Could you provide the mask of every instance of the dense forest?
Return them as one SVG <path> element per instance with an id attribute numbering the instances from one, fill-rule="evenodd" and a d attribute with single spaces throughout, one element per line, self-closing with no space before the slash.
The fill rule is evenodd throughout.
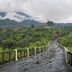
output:
<path id="1" fill-rule="evenodd" d="M 68 51 L 69 49 L 72 53 L 72 32 L 70 31 L 67 32 L 66 30 L 63 35 L 62 34 L 60 38 L 59 36 L 59 43 L 66 47 L 67 49 L 68 47 Z"/>
<path id="2" fill-rule="evenodd" d="M 24 28 L 26 27 L 18 28 L 20 27 L 16 28 L 18 27 L 14 28 L 10 28 L 6 27 L 7 28 L 0 28 L 0 51 L 5 50 L 9 50 L 19 48 L 17 49 L 25 48 L 29 48 L 42 47 L 47 46 L 49 41 L 54 39 L 58 39 L 59 43 L 60 43 L 66 47 L 70 49 L 72 48 L 72 31 L 63 29 L 49 28 L 33 28 L 35 27 L 29 28 Z"/>
<path id="3" fill-rule="evenodd" d="M 5 50 L 9 50 L 17 48 L 29 48 L 40 47 L 47 46 L 49 41 L 51 38 L 52 35 L 53 37 L 52 33 L 53 34 L 54 29 L 39 28 L 38 28 L 0 28 L 0 51 L 1 49 Z"/>

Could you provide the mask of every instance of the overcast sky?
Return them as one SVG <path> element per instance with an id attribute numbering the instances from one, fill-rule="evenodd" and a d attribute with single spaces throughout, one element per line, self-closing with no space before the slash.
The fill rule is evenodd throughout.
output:
<path id="1" fill-rule="evenodd" d="M 72 0 L 0 0 L 0 12 L 7 12 L 7 16 L 5 18 L 15 19 L 14 15 L 16 15 L 16 11 L 20 11 L 21 12 L 26 13 L 34 17 L 38 17 L 39 19 L 44 21 L 51 20 L 57 22 L 72 22 Z M 22 18 L 21 16 L 20 20 Z"/>

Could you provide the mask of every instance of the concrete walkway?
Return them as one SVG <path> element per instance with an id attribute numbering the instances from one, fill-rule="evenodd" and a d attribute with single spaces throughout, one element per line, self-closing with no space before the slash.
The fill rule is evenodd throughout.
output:
<path id="1" fill-rule="evenodd" d="M 37 56 L 33 56 L 29 58 L 22 59 L 16 62 L 6 64 L 2 66 L 0 66 L 0 72 L 72 72 L 67 64 L 66 65 L 64 53 L 63 49 L 61 49 L 55 41 L 51 43 L 48 50 L 49 51 L 45 51 L 47 52 L 40 54 L 35 55 Z"/>

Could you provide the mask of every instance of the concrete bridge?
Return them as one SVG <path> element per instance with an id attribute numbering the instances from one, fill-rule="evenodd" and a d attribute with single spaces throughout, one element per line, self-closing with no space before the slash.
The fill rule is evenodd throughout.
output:
<path id="1" fill-rule="evenodd" d="M 49 47 L 47 51 L 40 54 L 37 54 L 28 58 L 21 59 L 18 61 L 13 62 L 6 64 L 5 64 L 1 66 L 0 67 L 0 72 L 72 72 L 71 69 L 66 62 L 65 57 L 64 50 L 63 49 L 59 47 L 58 43 L 54 41 L 55 42 L 50 43 Z"/>

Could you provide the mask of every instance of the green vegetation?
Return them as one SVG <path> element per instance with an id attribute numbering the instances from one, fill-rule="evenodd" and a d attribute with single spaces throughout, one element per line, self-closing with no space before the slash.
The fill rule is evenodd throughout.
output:
<path id="1" fill-rule="evenodd" d="M 4 51 L 5 49 L 5 51 L 14 49 L 18 48 L 19 49 L 24 48 L 28 48 L 41 47 L 47 46 L 48 43 L 52 35 L 51 36 L 52 32 L 53 30 L 54 32 L 54 29 L 50 29 L 40 28 L 15 28 L 17 29 L 13 28 L 14 29 L 10 28 L 0 28 L 0 51 L 3 50 Z"/>
<path id="2" fill-rule="evenodd" d="M 72 52 L 72 32 L 70 33 L 65 35 L 59 38 L 59 42 L 64 46 L 67 48 L 68 48 L 69 51 Z"/>
<path id="3" fill-rule="evenodd" d="M 52 39 L 58 38 L 57 37 L 58 32 L 60 32 L 60 30 L 52 28 L 47 29 L 49 28 L 37 28 L 33 27 L 29 28 L 10 28 L 6 27 L 8 28 L 0 28 L 0 51 L 3 51 L 1 50 L 5 51 L 12 50 L 18 48 L 18 49 L 31 48 L 43 47 L 47 46 L 49 41 Z"/>
<path id="4" fill-rule="evenodd" d="M 15 60 L 15 55 L 14 51 L 15 53 L 14 49 L 18 49 L 17 54 L 18 52 L 18 60 L 20 58 L 27 57 L 27 48 L 29 48 L 30 54 L 30 55 L 34 55 L 34 50 L 36 50 L 33 48 L 36 48 L 37 51 L 36 52 L 36 53 L 40 53 L 39 52 L 40 49 L 38 48 L 41 48 L 41 52 L 43 52 L 43 50 L 44 46 L 46 50 L 48 43 L 50 40 L 54 40 L 57 39 L 57 38 L 62 36 L 62 37 L 69 34 L 69 32 L 67 33 L 66 34 L 63 30 L 63 33 L 60 29 L 52 28 L 36 28 L 32 26 L 31 28 L 0 28 L 0 63 L 9 62 L 10 61 Z M 4 53 L 4 57 L 3 55 Z M 3 61 L 4 59 L 4 62 Z"/>
<path id="5" fill-rule="evenodd" d="M 2 48 L 0 46 L 0 52 L 2 52 Z"/>

